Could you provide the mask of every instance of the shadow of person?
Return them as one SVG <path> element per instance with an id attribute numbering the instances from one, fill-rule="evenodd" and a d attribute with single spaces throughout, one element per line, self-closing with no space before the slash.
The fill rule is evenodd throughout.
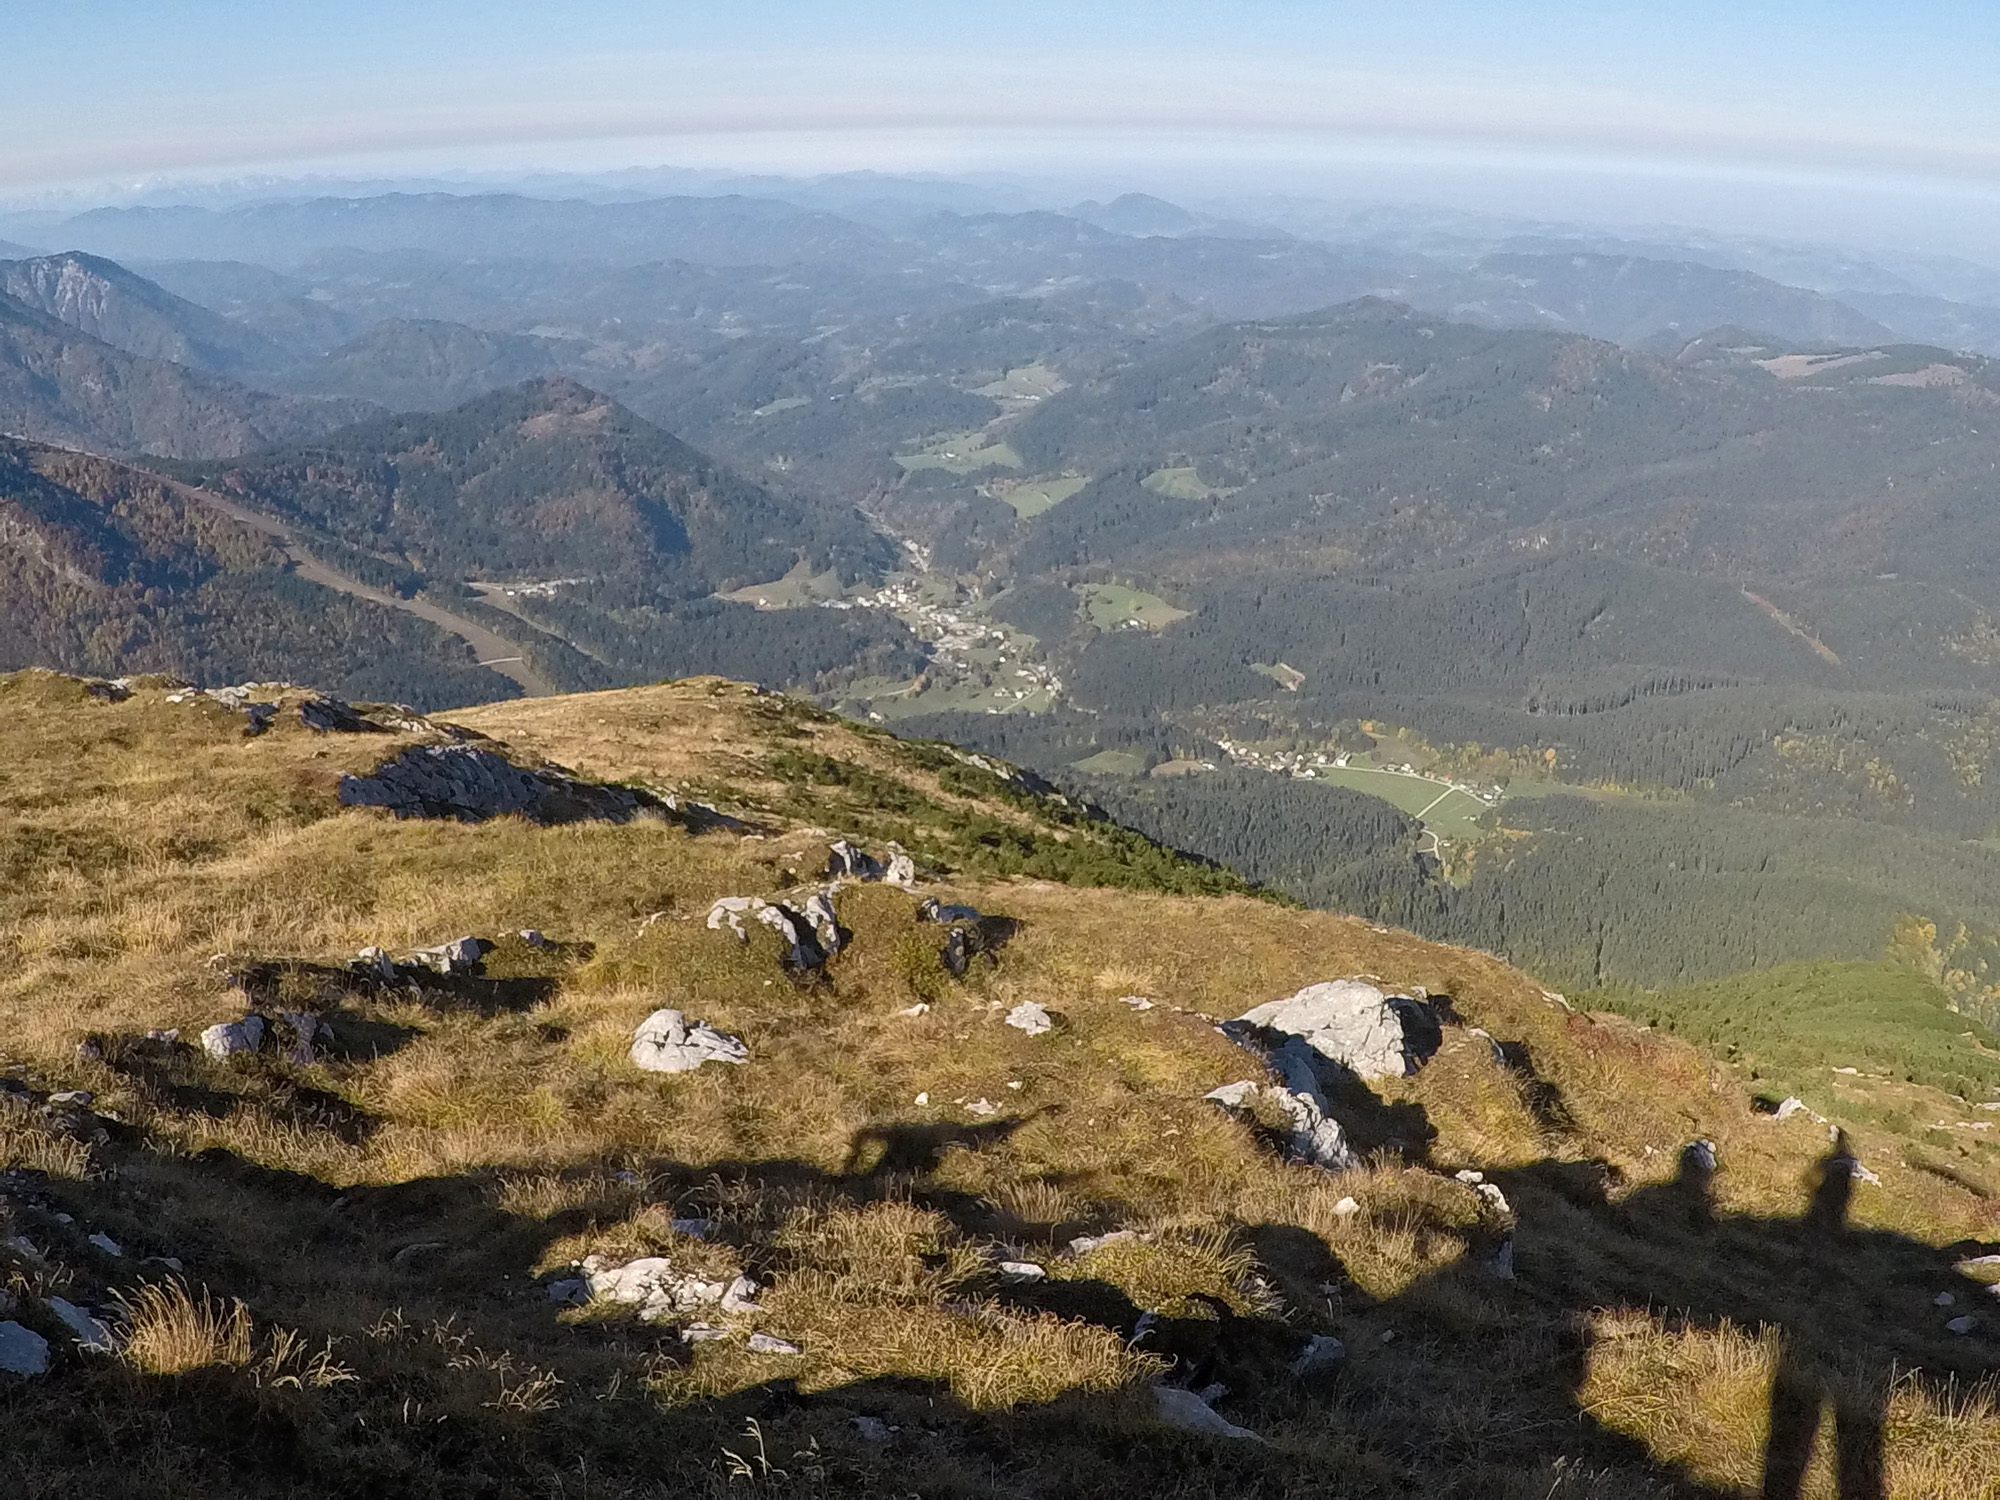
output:
<path id="1" fill-rule="evenodd" d="M 1708 1142 L 1688 1147 L 1673 1178 L 1620 1194 L 1618 1169 L 1608 1164 L 1551 1160 L 1487 1172 L 1514 1210 L 1513 1280 L 1479 1257 L 1476 1235 L 1462 1228 L 1465 1254 L 1378 1303 L 1351 1284 L 1335 1289 L 1336 1303 L 1385 1339 L 1357 1344 L 1354 1394 L 1379 1442 L 1398 1455 L 1447 1448 L 1462 1430 L 1437 1412 L 1480 1423 L 1482 1460 L 1524 1470 L 1555 1462 L 1592 1466 L 1631 1482 L 1631 1493 L 1712 1494 L 1699 1454 L 1716 1454 L 1741 1412 L 1710 1407 L 1721 1395 L 1693 1383 L 1670 1393 L 1651 1389 L 1654 1355 L 1687 1336 L 1764 1339 L 1771 1384 L 1749 1398 L 1769 1411 L 1768 1437 L 1760 1433 L 1763 1495 L 1800 1500 L 1830 1408 L 1833 1480 L 1826 1488 L 1844 1500 L 1878 1500 L 1888 1492 L 1887 1398 L 1897 1389 L 1944 1408 L 2000 1368 L 2000 1344 L 1977 1318 L 1951 1319 L 1943 1293 L 1975 1291 L 1959 1264 L 1994 1247 L 1963 1241 L 1946 1247 L 1851 1221 L 1856 1182 L 1869 1180 L 1843 1137 L 1815 1165 L 1808 1202 L 1795 1217 L 1735 1212 L 1714 1200 L 1718 1163 Z M 1656 1433 L 1649 1412 L 1661 1401 L 1688 1403 L 1687 1422 Z"/>
<path id="2" fill-rule="evenodd" d="M 1844 1378 L 1836 1363 L 1792 1327 L 1781 1325 L 1778 1334 L 1778 1363 L 1772 1387 L 1762 1489 L 1765 1500 L 1798 1500 L 1826 1406 L 1833 1409 L 1837 1490 L 1840 1500 L 1882 1500 L 1886 1493 L 1883 1445 L 1887 1384 L 1882 1378 Z M 1799 1225 L 1801 1272 L 1824 1295 L 1837 1295 L 1834 1264 L 1843 1240 L 1858 1164 L 1842 1130 L 1827 1155 L 1818 1163 L 1812 1200 Z"/>

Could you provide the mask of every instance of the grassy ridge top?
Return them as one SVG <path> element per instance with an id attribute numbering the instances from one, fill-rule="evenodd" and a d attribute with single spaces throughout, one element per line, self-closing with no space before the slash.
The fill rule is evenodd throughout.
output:
<path id="1" fill-rule="evenodd" d="M 444 731 L 315 735 L 287 709 L 254 739 L 238 713 L 146 686 L 117 703 L 48 673 L 0 679 L 0 1062 L 35 1089 L 89 1088 L 108 1137 L 91 1145 L 0 1114 L 0 1242 L 22 1233 L 44 1254 L 0 1253 L 7 1291 L 61 1352 L 41 1381 L 0 1381 L 0 1472 L 12 1492 L 161 1495 L 1206 1494 L 1732 1494 L 1758 1461 L 1763 1385 L 1787 1338 L 1866 1384 L 1893 1361 L 1906 1373 L 1886 1409 L 1895 1494 L 1975 1495 L 2000 1460 L 2000 1420 L 1962 1384 L 1989 1369 L 2000 1343 L 1944 1332 L 1934 1296 L 1983 1297 L 1946 1250 L 1995 1238 L 1993 1204 L 1965 1182 L 1903 1162 L 1890 1135 L 1858 1121 L 1855 1145 L 1882 1180 L 1858 1189 L 1843 1258 L 1801 1277 L 1796 1229 L 1827 1134 L 1808 1120 L 1757 1117 L 1743 1083 L 1688 1045 L 1619 1019 L 1578 1015 L 1501 961 L 1338 916 L 1288 909 L 1050 803 L 995 762 L 978 764 L 717 680 L 479 708 L 453 718 L 511 756 L 712 802 L 747 826 L 694 833 L 668 819 L 562 825 L 404 821 L 337 803 L 338 780 Z M 1450 997 L 1461 1019 L 1427 1068 L 1338 1101 L 1367 1167 L 1339 1175 L 1283 1161 L 1268 1121 L 1229 1117 L 1201 1097 L 1261 1069 L 1212 1024 L 1316 980 L 1357 974 Z M 850 885 L 835 898 L 852 943 L 812 980 L 702 922 L 711 901 L 810 879 L 835 835 L 898 840 L 943 876 L 920 890 L 1014 920 L 996 960 L 951 981 L 908 892 Z M 343 1045 L 314 1064 L 194 1059 L 152 1074 L 82 1041 L 240 1016 L 216 956 L 294 961 Z M 761 1308 L 693 1347 L 655 1326 L 551 1303 L 543 1284 L 590 1253 L 755 1277 Z M 530 927 L 560 943 L 550 954 L 504 941 L 482 1002 L 377 990 L 326 976 L 366 944 L 395 951 Z M 663 1079 L 628 1063 L 633 1026 L 664 1005 L 743 1037 L 750 1061 Z M 1265 1443 L 1190 1438 L 1159 1427 L 1148 1386 L 1159 1377 L 1226 1385 L 1219 1407 Z M 118 1359 L 67 1353 L 45 1299 L 108 1307 L 119 1294 L 139 1335 Z M 1711 1222 L 1673 1185 L 1680 1146 L 1704 1135 L 1720 1148 Z M 1344 1340 L 1346 1369 L 1318 1384 L 1285 1377 L 1281 1349 L 1309 1332 Z M 1510 1201 L 1515 1279 L 1489 1274 L 1495 1223 L 1459 1170 L 1482 1172 Z M 165 1316 L 139 1288 L 175 1279 L 144 1256 L 173 1256 L 217 1317 Z M 1029 1037 L 1002 1019 L 1025 1000 L 1054 1013 L 1055 1030 Z M 1042 1264 L 1043 1282 L 1008 1282 L 1000 1259 Z M 1135 1237 L 1072 1254 L 1069 1240 L 1119 1230 Z M 752 1328 L 802 1352 L 753 1353 Z"/>

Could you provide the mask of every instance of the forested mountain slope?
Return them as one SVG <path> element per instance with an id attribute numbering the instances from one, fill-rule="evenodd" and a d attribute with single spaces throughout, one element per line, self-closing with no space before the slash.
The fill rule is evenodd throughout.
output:
<path id="1" fill-rule="evenodd" d="M 450 409 L 491 391 L 555 372 L 562 363 L 563 345 L 555 340 L 483 330 L 456 323 L 422 319 L 392 319 L 379 323 L 357 338 L 287 371 L 280 382 L 285 389 L 301 393 L 362 396 L 398 411 Z"/>
<path id="2" fill-rule="evenodd" d="M 919 671 L 923 657 L 905 628 L 889 618 L 835 611 L 767 613 L 713 596 L 802 569 L 855 581 L 873 578 L 894 558 L 893 546 L 854 511 L 774 490 L 739 476 L 601 395 L 564 378 L 550 378 L 511 388 L 441 414 L 411 414 L 347 427 L 308 447 L 265 451 L 234 462 L 178 466 L 174 472 L 302 528 L 334 563 L 381 583 L 438 589 L 464 607 L 506 610 L 492 617 L 560 684 L 594 686 L 701 670 L 727 671 L 774 684 L 809 684 L 850 674 Z"/>
<path id="3" fill-rule="evenodd" d="M 151 671 L 213 684 L 280 678 L 318 679 L 341 691 L 427 706 L 510 694 L 512 683 L 476 665 L 463 644 L 426 623 L 299 577 L 271 538 L 225 516 L 157 477 L 95 456 L 0 440 L 0 667 L 45 666 L 109 676 Z"/>

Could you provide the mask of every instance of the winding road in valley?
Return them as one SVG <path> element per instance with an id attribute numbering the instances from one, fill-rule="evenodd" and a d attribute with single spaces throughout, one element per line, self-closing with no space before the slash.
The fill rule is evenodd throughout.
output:
<path id="1" fill-rule="evenodd" d="M 144 470 L 135 471 L 272 539 L 293 563 L 300 578 L 383 607 L 399 609 L 467 642 L 481 665 L 516 682 L 526 696 L 552 696 L 559 690 L 527 663 L 522 647 L 475 621 L 419 599 L 405 599 L 334 570 L 310 553 L 283 522 L 207 490 L 173 481 Z"/>

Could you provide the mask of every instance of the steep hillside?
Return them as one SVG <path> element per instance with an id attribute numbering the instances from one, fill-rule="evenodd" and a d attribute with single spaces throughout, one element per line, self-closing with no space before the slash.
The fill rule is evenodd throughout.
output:
<path id="1" fill-rule="evenodd" d="M 254 382 L 289 361 L 273 342 L 112 262 L 98 257 L 74 252 L 0 263 L 0 292 L 126 352 Z"/>
<path id="2" fill-rule="evenodd" d="M 705 593 L 781 576 L 799 561 L 856 573 L 879 566 L 893 554 L 856 514 L 827 513 L 726 471 L 675 438 L 573 381 L 552 377 L 491 395 L 444 414 L 413 414 L 352 426 L 308 447 L 253 455 L 235 463 L 186 468 L 234 494 L 357 546 L 398 553 L 441 577 L 514 582 L 579 573 L 646 591 Z"/>
<path id="3" fill-rule="evenodd" d="M 232 455 L 261 446 L 309 438 L 366 415 L 374 408 L 363 402 L 265 395 L 225 378 L 162 359 L 129 353 L 0 293 L 0 433 L 105 452 L 136 453 L 183 458 Z"/>
<path id="4" fill-rule="evenodd" d="M 1864 1172 L 1805 1108 L 1760 1114 L 1742 1081 L 1679 1041 L 1573 1009 L 1503 963 L 1341 917 L 1257 901 L 986 764 L 717 680 L 487 707 L 443 723 L 274 696 L 262 732 L 217 700 L 27 674 L 0 681 L 0 940 L 14 957 L 0 979 L 1 1357 L 44 1373 L 0 1379 L 0 1473 L 12 1493 L 155 1495 L 711 1495 L 1721 1497 L 1755 1484 L 1765 1451 L 1808 1460 L 1821 1397 L 1837 1402 L 1850 1451 L 1879 1438 L 1889 1496 L 1982 1496 L 2000 1459 L 1989 1255 L 1999 1233 L 1977 1128 L 1917 1152 L 1884 1119 L 1969 1119 L 1983 1100 L 1854 1073 L 1831 1111 Z M 1358 1082 L 1291 1055 L 1284 1080 L 1214 1023 L 1319 981 L 1361 973 L 1406 996 L 1413 1073 Z M 816 932 L 804 923 L 838 837 L 914 855 L 913 889 L 850 876 Z M 680 1074 L 641 1071 L 678 1037 L 711 1062 Z M 635 1049 L 635 1027 L 664 1007 L 684 1028 Z M 1833 1494 L 1829 1438 L 1810 1468 Z"/>
<path id="5" fill-rule="evenodd" d="M 0 440 L 0 667 L 47 666 L 97 674 L 166 673 L 211 683 L 288 678 L 318 680 L 339 691 L 429 705 L 506 695 L 516 690 L 503 676 L 477 666 L 461 640 L 394 608 L 340 592 L 300 573 L 273 539 L 153 476 L 98 457 Z"/>
<path id="6" fill-rule="evenodd" d="M 819 685 L 855 675 L 920 671 L 923 655 L 905 628 L 889 618 L 838 611 L 767 613 L 714 596 L 803 569 L 852 581 L 874 578 L 894 559 L 894 546 L 851 508 L 814 502 L 746 480 L 608 399 L 565 378 L 549 378 L 489 395 L 444 414 L 412 414 L 349 427 L 311 446 L 260 453 L 235 463 L 181 465 L 174 472 L 301 529 L 338 565 L 431 589 L 519 637 L 531 660 L 559 684 L 585 687 L 718 670 L 767 683 Z"/>

